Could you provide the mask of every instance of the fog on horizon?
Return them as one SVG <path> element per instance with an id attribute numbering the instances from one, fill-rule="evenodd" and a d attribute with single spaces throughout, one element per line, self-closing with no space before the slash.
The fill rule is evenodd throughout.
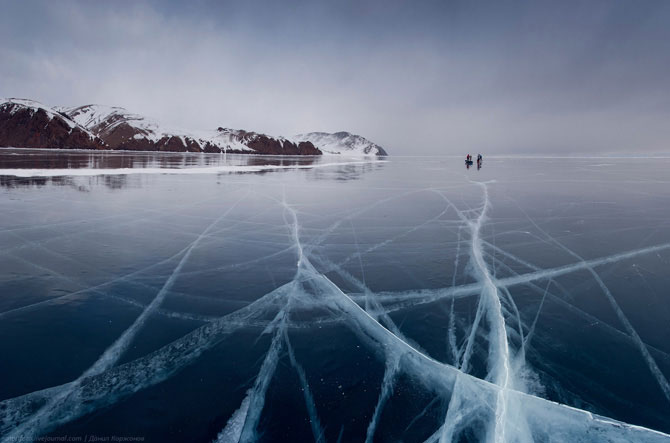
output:
<path id="1" fill-rule="evenodd" d="M 390 1 L 282 2 L 148 1 L 142 2 L 0 1 L 0 96 L 31 98 L 52 106 L 71 106 L 96 103 L 120 106 L 171 125 L 196 130 L 225 126 L 288 136 L 302 132 L 346 130 L 365 136 L 396 155 L 463 154 L 467 151 L 489 154 L 576 154 L 617 153 L 642 155 L 670 149 L 670 2 L 586 1 L 490 1 L 404 2 Z"/>

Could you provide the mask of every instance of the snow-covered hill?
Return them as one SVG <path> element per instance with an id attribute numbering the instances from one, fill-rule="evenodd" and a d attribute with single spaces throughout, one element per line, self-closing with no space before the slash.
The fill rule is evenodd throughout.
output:
<path id="1" fill-rule="evenodd" d="M 241 143 L 234 137 L 227 137 L 217 131 L 197 134 L 178 128 L 165 126 L 147 117 L 132 113 L 121 107 L 112 107 L 101 105 L 87 105 L 78 107 L 60 109 L 75 121 L 101 137 L 113 149 L 173 150 L 165 148 L 182 148 L 177 150 L 195 151 L 254 152 L 251 148 Z"/>
<path id="2" fill-rule="evenodd" d="M 69 118 L 57 109 L 53 109 L 39 102 L 29 99 L 13 98 L 9 98 L 2 101 L 0 108 L 4 111 L 14 114 L 23 110 L 27 111 L 33 114 L 39 111 L 44 112 L 50 121 L 54 119 L 61 120 L 71 129 L 76 128 L 78 123 Z M 85 125 L 80 125 L 80 129 L 87 133 L 92 137 L 95 137 L 92 133 L 85 129 Z"/>
<path id="3" fill-rule="evenodd" d="M 0 146 L 6 146 L 36 148 L 64 148 L 105 149 L 105 144 L 97 136 L 68 117 L 69 116 L 33 100 L 10 98 L 0 101 Z"/>
<path id="4" fill-rule="evenodd" d="M 146 117 L 132 113 L 123 108 L 98 105 L 87 105 L 78 107 L 62 109 L 63 112 L 101 138 L 113 149 L 217 152 L 270 154 L 275 155 L 318 155 L 322 154 L 310 142 L 294 143 L 282 137 L 274 137 L 249 131 L 229 129 L 221 127 L 214 131 L 194 132 L 172 127 L 168 127 Z"/>
<path id="5" fill-rule="evenodd" d="M 387 156 L 386 151 L 380 146 L 372 142 L 361 136 L 342 131 L 334 133 L 314 132 L 296 135 L 292 138 L 297 141 L 308 141 L 312 143 L 323 152 L 327 154 L 341 154 L 355 156 Z"/>
<path id="6" fill-rule="evenodd" d="M 196 132 L 165 126 L 154 120 L 119 107 L 112 107 L 94 104 L 69 108 L 59 107 L 51 108 L 35 101 L 23 99 L 8 99 L 0 102 L 0 146 L 35 148 L 71 148 L 158 151 L 229 153 L 283 155 L 319 155 L 323 153 L 356 156 L 383 156 L 387 153 L 379 146 L 360 136 L 345 132 L 330 133 L 316 132 L 303 134 L 290 138 L 271 136 L 255 132 L 221 127 L 215 130 Z"/>
<path id="7" fill-rule="evenodd" d="M 155 142 L 166 136 L 190 136 L 185 131 L 181 131 L 161 126 L 160 124 L 143 116 L 131 113 L 120 107 L 112 107 L 100 105 L 87 105 L 83 106 L 70 108 L 55 108 L 59 111 L 69 116 L 72 120 L 93 132 L 105 138 L 113 137 L 115 135 L 121 139 L 124 136 L 118 132 L 121 128 L 127 128 L 128 132 L 132 132 L 132 138 L 139 139 L 146 139 Z"/>

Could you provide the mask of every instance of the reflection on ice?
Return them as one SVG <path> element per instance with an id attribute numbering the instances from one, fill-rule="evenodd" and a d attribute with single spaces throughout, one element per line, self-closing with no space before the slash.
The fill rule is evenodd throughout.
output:
<path id="1" fill-rule="evenodd" d="M 54 186 L 67 186 L 87 193 L 92 186 L 103 184 L 111 189 L 142 186 L 142 182 L 136 175 L 159 174 L 186 175 L 217 174 L 265 174 L 280 170 L 306 170 L 309 180 L 329 180 L 346 181 L 359 179 L 366 174 L 383 167 L 385 160 L 372 159 L 363 161 L 345 158 L 300 156 L 292 157 L 241 155 L 173 153 L 99 152 L 32 150 L 2 148 L 0 152 L 0 187 L 10 188 Z"/>

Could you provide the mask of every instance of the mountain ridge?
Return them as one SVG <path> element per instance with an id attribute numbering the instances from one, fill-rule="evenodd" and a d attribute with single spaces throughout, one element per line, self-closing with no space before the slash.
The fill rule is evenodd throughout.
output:
<path id="1" fill-rule="evenodd" d="M 381 147 L 360 136 L 344 132 L 332 134 L 318 132 L 302 134 L 292 137 L 272 136 L 252 131 L 220 127 L 212 131 L 189 131 L 163 125 L 148 117 L 132 113 L 124 108 L 94 104 L 72 107 L 49 107 L 36 101 L 26 99 L 8 98 L 0 102 L 0 146 L 27 148 L 94 149 L 152 151 L 224 153 L 282 155 L 302 155 L 345 154 L 357 156 L 376 155 L 387 155 Z"/>

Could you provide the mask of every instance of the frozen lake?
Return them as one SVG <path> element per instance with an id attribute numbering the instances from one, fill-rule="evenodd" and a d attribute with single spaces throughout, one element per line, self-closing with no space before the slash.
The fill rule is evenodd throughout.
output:
<path id="1" fill-rule="evenodd" d="M 41 436 L 119 436 L 150 441 L 315 441 L 670 442 L 670 159 L 552 159 L 486 158 L 482 168 L 466 169 L 461 157 L 390 157 L 386 162 L 338 158 L 280 158 L 184 154 L 63 152 L 0 149 L 0 432 L 5 442 Z"/>

